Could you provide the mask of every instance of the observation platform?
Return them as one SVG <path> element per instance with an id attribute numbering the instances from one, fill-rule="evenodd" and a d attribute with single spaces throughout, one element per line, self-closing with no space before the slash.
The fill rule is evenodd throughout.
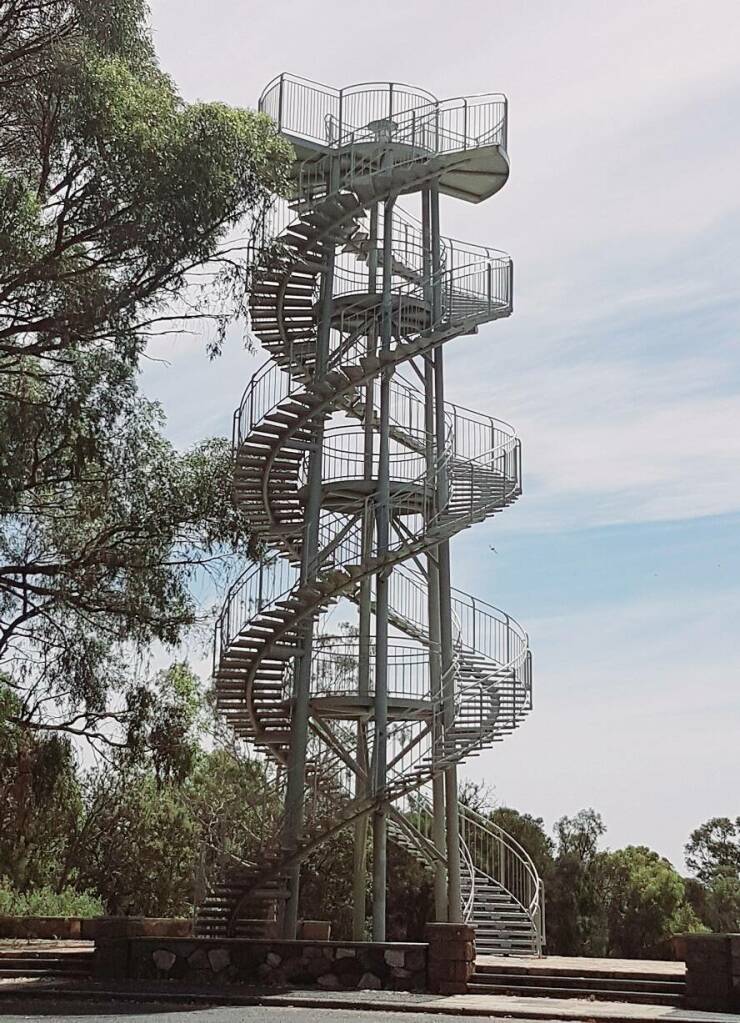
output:
<path id="1" fill-rule="evenodd" d="M 356 291 L 334 296 L 332 304 L 332 327 L 344 330 L 358 330 L 365 325 L 370 317 L 379 317 L 382 309 L 382 294 Z M 393 335 L 406 335 L 428 329 L 431 324 L 431 309 L 429 304 L 415 295 L 393 294 L 389 304 L 391 311 Z"/>
<path id="2" fill-rule="evenodd" d="M 398 82 L 367 82 L 336 88 L 284 72 L 271 81 L 260 96 L 259 109 L 273 118 L 284 137 L 293 145 L 297 158 L 294 170 L 297 197 L 305 199 L 313 187 L 322 188 L 326 178 L 326 159 L 330 153 L 343 180 L 394 179 L 390 190 L 403 194 L 419 190 L 419 168 L 426 180 L 436 180 L 442 193 L 476 204 L 499 192 L 509 177 L 509 163 L 507 153 L 507 99 L 499 93 L 440 100 L 427 90 Z M 403 182 L 404 171 L 410 176 Z"/>
<path id="3" fill-rule="evenodd" d="M 322 717 L 339 720 L 368 721 L 373 720 L 375 712 L 373 692 L 366 696 L 355 694 L 330 693 L 312 696 L 310 702 L 312 708 Z M 389 720 L 395 721 L 410 720 L 425 720 L 431 717 L 432 703 L 428 700 L 404 696 L 389 695 L 387 703 Z"/>
<path id="4" fill-rule="evenodd" d="M 315 161 L 317 169 L 316 184 L 324 179 L 321 161 L 330 153 L 338 155 L 341 174 L 347 174 L 353 169 L 356 176 L 365 162 L 369 177 L 371 167 L 382 158 L 390 158 L 395 167 L 387 175 L 422 162 L 429 177 L 435 176 L 441 194 L 473 203 L 479 203 L 493 196 L 505 185 L 509 175 L 509 163 L 507 154 L 500 145 L 475 146 L 468 149 L 461 148 L 444 153 L 434 152 L 433 144 L 428 148 L 412 144 L 365 141 L 352 143 L 340 148 L 284 132 L 285 137 L 293 146 L 302 177 L 300 196 L 305 197 L 308 191 L 305 177 L 310 174 L 311 163 Z M 409 194 L 418 191 L 418 177 L 414 174 L 406 185 L 399 179 L 399 194 Z"/>
<path id="5" fill-rule="evenodd" d="M 359 478 L 344 478 L 337 480 L 322 483 L 322 507 L 330 511 L 351 514 L 358 512 L 369 497 L 376 493 L 378 481 Z M 402 480 L 390 480 L 390 497 L 394 501 L 393 510 L 395 515 L 416 515 L 428 512 L 431 508 L 430 499 L 425 500 L 423 485 Z M 305 502 L 307 495 L 307 489 L 304 485 L 298 492 L 299 500 Z"/>

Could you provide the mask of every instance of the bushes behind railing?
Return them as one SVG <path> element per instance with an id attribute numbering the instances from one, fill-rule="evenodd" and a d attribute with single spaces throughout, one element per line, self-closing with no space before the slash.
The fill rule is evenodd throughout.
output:
<path id="1" fill-rule="evenodd" d="M 23 892 L 14 889 L 6 878 L 0 878 L 0 917 L 69 917 L 90 918 L 103 915 L 105 911 L 101 900 L 89 891 L 78 891 L 72 888 L 65 888 L 58 892 L 48 886 L 40 887 Z"/>

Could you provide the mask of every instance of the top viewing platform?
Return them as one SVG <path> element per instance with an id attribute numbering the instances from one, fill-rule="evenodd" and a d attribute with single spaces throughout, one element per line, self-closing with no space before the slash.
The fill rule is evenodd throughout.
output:
<path id="1" fill-rule="evenodd" d="M 502 187 L 508 177 L 507 134 L 507 99 L 501 94 L 488 94 L 440 100 L 425 90 L 395 82 L 368 82 L 337 89 L 286 73 L 281 73 L 267 85 L 259 100 L 259 110 L 270 116 L 294 146 L 299 162 L 314 160 L 332 152 L 394 152 L 394 162 L 435 158 L 442 175 L 440 189 L 450 195 L 474 202 L 487 198 Z M 444 181 L 444 170 L 455 167 L 455 180 Z"/>

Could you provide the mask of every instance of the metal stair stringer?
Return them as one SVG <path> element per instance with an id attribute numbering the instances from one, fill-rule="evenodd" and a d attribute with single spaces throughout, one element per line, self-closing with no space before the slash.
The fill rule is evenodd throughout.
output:
<path id="1" fill-rule="evenodd" d="M 488 103 L 495 116 L 486 122 L 476 104 L 455 101 L 437 107 L 435 122 L 415 113 L 353 129 L 335 152 L 301 146 L 294 174 L 292 221 L 279 226 L 260 250 L 251 279 L 250 310 L 252 329 L 270 355 L 274 368 L 258 370 L 235 417 L 235 496 L 257 534 L 277 553 L 267 564 L 246 572 L 232 587 L 216 626 L 215 673 L 218 703 L 237 732 L 282 765 L 288 762 L 291 738 L 291 702 L 286 678 L 292 661 L 303 653 L 304 627 L 343 597 L 355 598 L 361 580 L 399 566 L 509 505 L 521 492 L 519 448 L 515 440 L 466 453 L 449 447 L 437 454 L 434 466 L 391 497 L 391 516 L 397 515 L 397 537 L 382 555 L 361 553 L 355 521 L 368 520 L 375 499 L 367 499 L 359 512 L 331 514 L 320 520 L 315 572 L 302 584 L 295 569 L 302 559 L 302 466 L 315 447 L 319 428 L 338 410 L 362 422 L 373 410 L 359 412 L 358 390 L 372 396 L 375 380 L 459 335 L 475 333 L 480 325 L 511 313 L 511 260 L 473 253 L 467 265 L 451 246 L 439 254 L 434 316 L 424 293 L 429 281 L 420 270 L 418 241 L 391 250 L 392 308 L 390 349 L 370 352 L 362 338 L 378 335 L 379 308 L 375 291 L 365 284 L 372 265 L 368 235 L 362 223 L 368 209 L 435 181 L 448 193 L 478 202 L 500 188 L 507 175 L 505 99 Z M 351 802 L 327 830 L 304 836 L 297 848 L 278 855 L 254 880 L 244 879 L 244 894 L 231 917 L 232 925 L 254 894 L 281 890 L 279 882 L 286 870 L 341 827 L 383 801 L 393 803 L 428 782 L 436 772 L 506 735 L 526 710 L 528 655 L 518 648 L 511 657 L 497 658 L 460 640 L 454 656 L 455 714 L 440 743 L 393 765 L 385 786 L 364 809 Z M 335 267 L 328 369 L 315 379 L 319 277 L 331 266 Z M 431 493 L 441 493 L 441 473 L 450 481 L 446 505 L 427 515 Z M 393 428 L 393 440 L 418 454 L 422 447 L 402 425 Z M 337 250 L 367 266 L 359 275 L 335 263 Z M 398 607 L 392 624 L 412 635 Z M 410 530 L 404 526 L 420 515 L 425 523 Z M 278 114 L 283 114 L 281 75 Z M 393 232 L 404 218 L 394 216 Z M 456 118 L 464 117 L 462 135 Z M 468 124 L 478 126 L 469 138 Z"/>

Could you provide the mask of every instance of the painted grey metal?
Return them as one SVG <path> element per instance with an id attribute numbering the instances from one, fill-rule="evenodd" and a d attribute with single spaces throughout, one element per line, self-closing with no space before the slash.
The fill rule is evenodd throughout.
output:
<path id="1" fill-rule="evenodd" d="M 219 933 L 245 933 L 254 912 L 283 917 L 283 933 L 292 934 L 298 911 L 300 863 L 343 826 L 355 830 L 353 933 L 364 936 L 367 826 L 373 829 L 373 937 L 385 937 L 388 840 L 416 849 L 434 874 L 437 917 L 472 919 L 490 941 L 517 949 L 542 939 L 541 884 L 534 885 L 525 853 L 468 819 L 457 803 L 457 766 L 517 728 L 531 708 L 531 662 L 526 634 L 508 615 L 450 587 L 450 540 L 459 532 L 503 510 L 522 493 L 519 442 L 510 426 L 444 400 L 443 344 L 511 313 L 511 262 L 504 254 L 444 238 L 439 231 L 439 193 L 477 203 L 498 191 L 508 176 L 505 99 L 495 96 L 439 102 L 427 93 L 390 82 L 334 90 L 283 74 L 264 92 L 260 108 L 274 117 L 297 150 L 289 200 L 277 201 L 256 245 L 250 299 L 253 332 L 271 359 L 251 380 L 234 419 L 235 497 L 271 554 L 233 584 L 216 625 L 214 664 L 218 705 L 239 737 L 255 745 L 287 778 L 281 848 L 268 848 L 262 865 L 223 884 L 198 926 Z M 314 625 L 339 600 L 357 606 L 358 637 L 331 637 Z M 415 221 L 395 199 L 422 193 L 422 222 Z"/>
<path id="2" fill-rule="evenodd" d="M 435 920 L 441 923 L 448 920 L 446 841 L 445 790 L 444 776 L 441 771 L 435 771 L 432 781 L 432 809 L 433 814 L 432 841 L 440 856 L 434 867 Z M 438 548 L 433 548 L 427 555 L 427 585 L 428 597 L 430 694 L 432 699 L 441 707 L 442 693 Z M 423 266 L 426 299 L 431 309 L 434 302 L 434 277 L 439 271 L 439 258 L 434 258 L 432 252 L 431 200 L 429 187 L 425 187 L 422 193 L 422 222 Z M 436 458 L 437 440 L 435 412 L 434 371 L 432 356 L 427 356 L 424 361 L 426 456 L 428 472 L 433 473 Z M 433 748 L 439 749 L 443 742 L 443 722 L 441 713 L 433 719 Z"/>
<path id="3" fill-rule="evenodd" d="M 302 650 L 298 666 L 291 720 L 291 757 L 288 763 L 283 846 L 286 851 L 293 852 L 297 846 L 303 824 L 303 805 L 304 801 L 313 637 L 313 620 L 309 619 L 304 626 Z M 324 422 L 321 418 L 314 424 L 311 448 L 309 452 L 308 487 L 301 565 L 301 583 L 306 584 L 315 580 L 318 574 L 319 526 L 322 499 L 321 494 Z M 322 275 L 320 309 L 318 327 L 315 372 L 315 380 L 322 380 L 328 363 L 335 255 L 335 250 L 332 246 L 326 253 L 324 271 Z M 300 866 L 296 865 L 291 868 L 289 880 L 289 895 L 282 921 L 283 938 L 295 938 L 297 930 L 300 881 Z M 335 190 L 337 165 L 333 162 L 328 173 L 328 189 Z"/>
<path id="4" fill-rule="evenodd" d="M 388 651 L 388 577 L 391 569 L 383 569 L 376 576 L 376 660 L 374 714 L 374 795 L 383 797 L 387 782 L 387 739 L 388 717 L 387 663 Z M 376 487 L 376 516 L 377 554 L 381 559 L 387 555 L 390 529 L 390 392 L 391 366 L 381 370 L 379 435 L 380 443 Z M 387 858 L 386 804 L 382 797 L 373 817 L 373 941 L 385 942 L 386 928 Z M 392 324 L 391 262 L 392 258 L 392 215 L 395 198 L 391 197 L 385 201 L 383 232 L 383 279 L 380 353 L 386 353 L 390 351 Z"/>
<path id="5" fill-rule="evenodd" d="M 368 816 L 362 815 L 356 820 L 354 828 L 352 905 L 353 913 L 352 934 L 353 940 L 365 940 Z M 372 617 L 372 577 L 368 575 L 361 580 L 358 607 L 358 692 L 361 697 L 368 697 L 370 690 L 370 641 Z M 363 417 L 363 478 L 369 485 L 373 477 L 373 451 L 374 429 L 372 411 L 372 384 L 365 388 L 365 409 Z M 368 257 L 368 294 L 375 294 L 377 289 L 377 276 L 378 207 L 375 203 L 369 212 Z M 363 515 L 363 541 L 362 557 L 365 562 L 371 556 L 374 522 L 373 510 L 368 506 Z M 365 772 L 369 771 L 367 723 L 357 722 L 358 736 L 357 740 L 359 759 Z M 356 799 L 369 795 L 368 779 L 358 775 L 355 784 Z M 367 339 L 367 356 L 374 355 L 377 347 L 375 332 L 370 330 Z"/>

